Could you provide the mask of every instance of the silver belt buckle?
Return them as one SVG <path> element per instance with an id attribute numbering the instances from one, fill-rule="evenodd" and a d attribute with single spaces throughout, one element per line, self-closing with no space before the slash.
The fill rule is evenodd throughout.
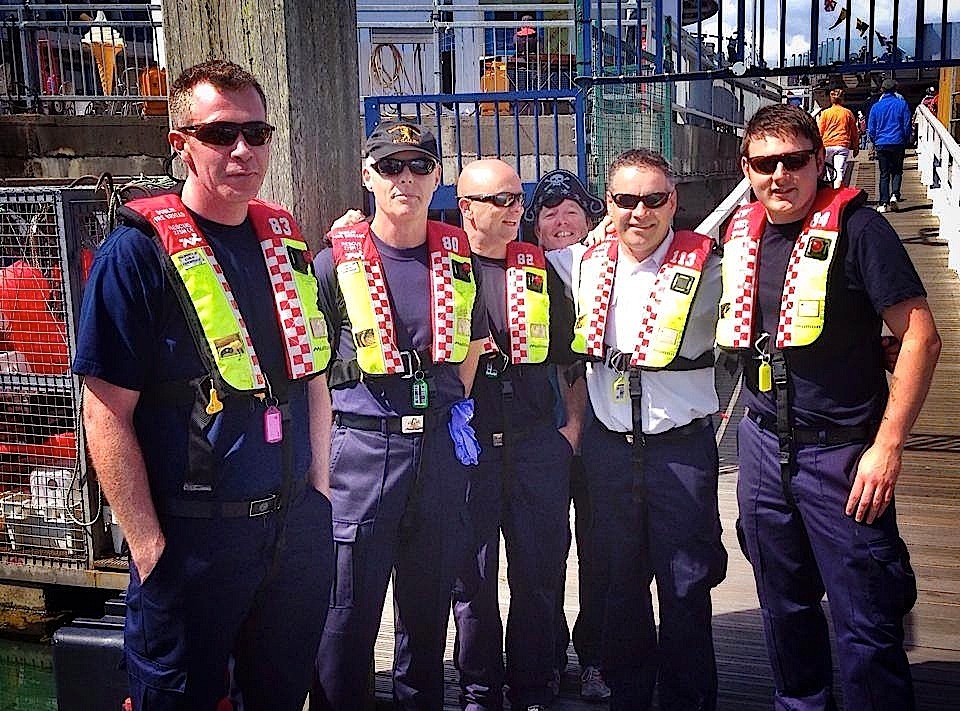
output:
<path id="1" fill-rule="evenodd" d="M 268 514 L 276 509 L 275 503 L 278 497 L 278 494 L 273 494 L 265 498 L 251 501 L 249 507 L 248 517 L 256 517 Z"/>
<path id="2" fill-rule="evenodd" d="M 626 441 L 629 445 L 633 445 L 634 443 L 634 435 L 632 434 L 624 434 L 625 439 Z"/>
<path id="3" fill-rule="evenodd" d="M 401 417 L 401 433 L 405 434 L 418 433 L 422 433 L 424 430 L 424 415 L 409 415 Z"/>
<path id="4" fill-rule="evenodd" d="M 504 433 L 492 433 L 492 446 L 496 448 L 497 447 L 502 447 L 504 440 Z"/>

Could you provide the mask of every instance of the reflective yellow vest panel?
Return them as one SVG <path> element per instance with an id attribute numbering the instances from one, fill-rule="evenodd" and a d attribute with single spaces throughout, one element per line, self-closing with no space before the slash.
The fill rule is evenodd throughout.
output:
<path id="1" fill-rule="evenodd" d="M 784 283 L 776 342 L 777 348 L 801 347 L 814 343 L 823 330 L 826 316 L 828 282 L 840 238 L 841 219 L 846 206 L 861 194 L 860 190 L 821 188 L 792 251 Z M 739 208 L 731 220 L 725 237 L 722 270 L 723 287 L 717 329 L 717 343 L 720 347 L 733 350 L 750 348 L 753 337 L 757 274 L 760 244 L 766 225 L 766 211 L 760 202 L 754 202 Z"/>
<path id="2" fill-rule="evenodd" d="M 549 323 L 550 309 L 545 255 L 540 247 L 531 244 L 514 241 L 507 246 L 506 267 L 506 318 L 510 341 L 510 359 L 512 364 L 541 363 L 547 359 L 549 348 Z"/>
<path id="3" fill-rule="evenodd" d="M 388 375 L 404 371 L 397 341 L 389 296 L 380 256 L 371 237 L 368 222 L 353 226 L 339 229 L 330 233 L 338 283 L 344 299 L 353 334 L 357 363 L 362 372 L 372 375 Z M 432 325 L 431 357 L 434 363 L 461 362 L 466 358 L 472 334 L 472 312 L 477 290 L 466 235 L 458 228 L 431 220 L 427 226 L 427 246 L 430 274 L 430 298 Z"/>
<path id="4" fill-rule="evenodd" d="M 255 348 L 232 293 L 212 250 L 177 194 L 167 194 L 127 202 L 125 206 L 144 217 L 152 226 L 156 239 L 167 255 L 181 306 L 193 332 L 201 332 L 208 349 L 200 354 L 216 380 L 234 391 L 256 393 L 264 391 L 267 385 Z M 272 291 L 276 296 L 275 310 L 284 338 L 284 350 L 288 376 L 293 380 L 320 373 L 329 362 L 330 350 L 325 321 L 317 303 L 317 285 L 312 273 L 311 257 L 292 217 L 281 208 L 254 200 L 250 205 L 251 220 L 261 245 Z M 276 220 L 281 234 L 270 228 L 268 220 Z"/>
<path id="5" fill-rule="evenodd" d="M 679 354 L 694 300 L 700 284 L 703 269 L 712 251 L 713 241 L 709 236 L 689 231 L 677 231 L 674 235 L 639 319 L 638 335 L 630 366 L 648 369 L 667 369 Z M 576 298 L 578 313 L 572 347 L 574 351 L 598 358 L 604 357 L 603 341 L 607 314 L 615 277 L 618 252 L 618 241 L 600 244 L 585 253 L 581 262 Z"/>

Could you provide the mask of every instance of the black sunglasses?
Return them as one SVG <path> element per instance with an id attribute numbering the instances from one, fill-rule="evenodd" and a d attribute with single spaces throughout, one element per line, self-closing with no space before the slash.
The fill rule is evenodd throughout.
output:
<path id="1" fill-rule="evenodd" d="M 642 202 L 647 209 L 656 209 L 666 204 L 672 194 L 672 190 L 667 192 L 656 192 L 640 195 L 625 193 L 610 194 L 613 201 L 617 206 L 623 209 L 633 210 Z"/>
<path id="2" fill-rule="evenodd" d="M 510 207 L 516 204 L 523 206 L 526 195 L 522 192 L 500 192 L 495 194 L 488 194 L 470 195 L 460 196 L 466 199 L 489 203 L 502 208 Z"/>
<path id="3" fill-rule="evenodd" d="M 771 175 L 777 170 L 778 164 L 782 163 L 785 170 L 790 171 L 796 171 L 806 166 L 817 151 L 815 148 L 805 150 L 765 156 L 746 157 L 747 162 L 752 170 L 763 175 Z"/>
<path id="4" fill-rule="evenodd" d="M 396 176 L 403 172 L 404 167 L 408 167 L 411 173 L 422 176 L 429 175 L 435 170 L 437 163 L 434 159 L 427 157 L 417 157 L 409 159 L 400 159 L 387 157 L 381 159 L 371 165 L 377 173 L 383 176 Z"/>
<path id="5" fill-rule="evenodd" d="M 189 133 L 202 143 L 219 146 L 232 146 L 238 141 L 238 136 L 242 133 L 246 142 L 252 146 L 262 146 L 270 140 L 275 127 L 265 122 L 259 121 L 241 123 L 221 121 L 202 124 L 183 126 L 175 130 Z"/>

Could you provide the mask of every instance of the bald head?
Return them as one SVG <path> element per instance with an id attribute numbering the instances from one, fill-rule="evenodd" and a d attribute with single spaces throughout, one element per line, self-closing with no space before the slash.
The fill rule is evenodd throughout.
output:
<path id="1" fill-rule="evenodd" d="M 458 205 L 463 216 L 463 227 L 467 234 L 473 250 L 482 255 L 501 259 L 505 254 L 507 244 L 516 239 L 523 210 L 523 189 L 520 178 L 514 168 L 500 159 L 481 159 L 468 164 L 462 171 L 457 183 Z"/>
<path id="2" fill-rule="evenodd" d="M 511 185 L 508 191 L 519 191 L 520 179 L 513 167 L 499 159 L 481 159 L 473 162 L 464 167 L 458 180 L 457 187 L 459 196 L 494 193 L 499 191 L 490 188 L 507 182 Z"/>

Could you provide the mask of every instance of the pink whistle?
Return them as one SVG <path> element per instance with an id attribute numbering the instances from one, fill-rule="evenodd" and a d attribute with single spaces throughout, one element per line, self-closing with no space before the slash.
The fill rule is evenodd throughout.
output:
<path id="1" fill-rule="evenodd" d="M 283 437 L 282 415 L 280 410 L 275 406 L 271 405 L 265 410 L 264 417 L 264 437 L 266 442 L 272 444 L 282 441 Z"/>

